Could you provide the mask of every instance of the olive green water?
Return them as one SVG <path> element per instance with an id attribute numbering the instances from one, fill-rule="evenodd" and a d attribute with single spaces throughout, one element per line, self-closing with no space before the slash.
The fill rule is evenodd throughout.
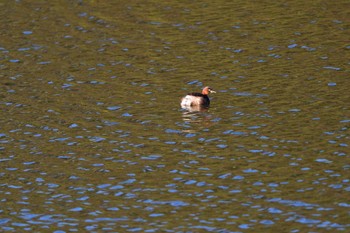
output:
<path id="1" fill-rule="evenodd" d="M 1 85 L 0 100 L 1 115 L 0 134 L 0 231 L 5 232 L 310 232 L 350 232 L 350 162 L 349 155 L 350 99 L 349 66 L 350 39 L 349 27 L 350 3 L 346 0 L 332 1 L 197 1 L 66 1 L 6 1 L 1 1 L 0 78 Z M 199 91 L 207 84 L 216 90 L 209 111 L 189 112 L 180 108 L 179 98 L 188 92 Z"/>

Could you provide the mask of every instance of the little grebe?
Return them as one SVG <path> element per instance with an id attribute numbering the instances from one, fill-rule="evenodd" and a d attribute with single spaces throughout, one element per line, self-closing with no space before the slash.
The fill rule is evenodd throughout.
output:
<path id="1" fill-rule="evenodd" d="M 213 89 L 207 86 L 203 88 L 202 93 L 190 93 L 181 99 L 181 106 L 184 108 L 192 106 L 209 106 L 210 102 L 210 100 L 208 96 L 209 93 L 216 93 Z"/>

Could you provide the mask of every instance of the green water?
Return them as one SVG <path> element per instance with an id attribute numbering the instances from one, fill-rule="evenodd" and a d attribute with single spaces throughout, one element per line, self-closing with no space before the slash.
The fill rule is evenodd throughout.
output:
<path id="1" fill-rule="evenodd" d="M 347 232 L 350 228 L 349 131 L 350 119 L 349 102 L 349 24 L 350 4 L 346 1 L 256 1 L 183 1 L 177 2 L 147 1 L 1 1 L 0 78 L 1 85 L 0 98 L 1 117 L 0 132 L 0 230 L 6 232 L 269 232 Z M 180 108 L 180 98 L 188 92 L 200 91 L 207 84 L 218 92 L 211 96 L 211 108 L 202 112 L 189 112 Z"/>

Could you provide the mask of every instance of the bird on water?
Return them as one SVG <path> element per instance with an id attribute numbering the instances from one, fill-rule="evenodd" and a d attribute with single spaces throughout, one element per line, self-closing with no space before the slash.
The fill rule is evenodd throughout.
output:
<path id="1" fill-rule="evenodd" d="M 185 96 L 181 99 L 181 107 L 185 108 L 197 106 L 204 107 L 209 107 L 210 103 L 210 100 L 208 96 L 209 93 L 216 93 L 213 89 L 207 86 L 205 87 L 204 87 L 201 93 L 190 93 Z"/>

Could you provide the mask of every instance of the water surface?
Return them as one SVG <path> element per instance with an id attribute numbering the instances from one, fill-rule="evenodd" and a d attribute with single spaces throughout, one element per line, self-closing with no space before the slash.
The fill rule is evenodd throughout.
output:
<path id="1" fill-rule="evenodd" d="M 171 3 L 159 1 L 137 2 L 64 1 L 46 2 L 26 1 L 5 1 L 1 2 L 0 79 L 1 84 L 0 171 L 0 229 L 5 232 L 81 232 L 307 232 L 347 232 L 350 228 L 349 131 L 350 119 L 349 102 L 349 1 L 328 2 L 319 0 L 286 2 L 211 1 Z M 207 111 L 191 112 L 181 109 L 179 103 L 181 96 L 189 92 L 199 91 L 208 84 L 218 92 L 211 96 L 211 106 Z"/>

